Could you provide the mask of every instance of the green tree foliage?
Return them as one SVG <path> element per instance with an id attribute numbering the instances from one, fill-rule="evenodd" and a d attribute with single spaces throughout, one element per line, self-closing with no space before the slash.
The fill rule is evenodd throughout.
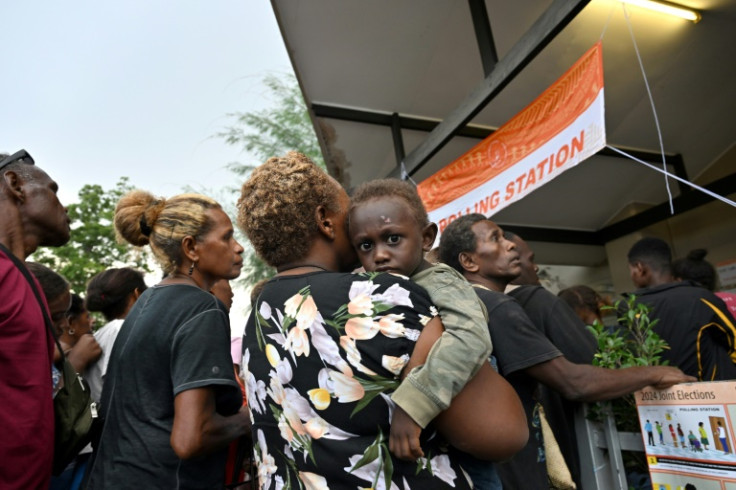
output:
<path id="1" fill-rule="evenodd" d="M 40 249 L 33 255 L 32 260 L 45 264 L 64 276 L 71 284 L 72 292 L 84 293 L 88 280 L 96 274 L 110 267 L 128 266 L 149 272 L 146 257 L 141 250 L 126 244 L 118 243 L 112 221 L 116 204 L 122 195 L 132 189 L 127 178 L 123 176 L 113 189 L 105 190 L 99 185 L 84 185 L 78 193 L 79 202 L 68 206 L 68 211 L 71 222 L 71 240 L 62 247 Z"/>
<path id="2" fill-rule="evenodd" d="M 622 328 L 618 330 L 609 330 L 598 322 L 588 328 L 598 340 L 598 351 L 595 355 L 593 365 L 609 368 L 618 368 L 666 364 L 666 362 L 661 362 L 661 354 L 664 350 L 669 348 L 667 344 L 653 329 L 658 321 L 649 319 L 650 308 L 646 305 L 638 302 L 635 295 L 628 295 L 625 301 L 618 301 L 614 307 L 621 315 L 618 320 Z"/>
<path id="3" fill-rule="evenodd" d="M 273 103 L 270 107 L 257 111 L 232 113 L 227 115 L 235 121 L 216 136 L 224 139 L 229 144 L 237 147 L 255 158 L 256 165 L 237 162 L 229 164 L 228 168 L 239 176 L 246 176 L 258 165 L 273 156 L 282 155 L 289 151 L 298 151 L 306 155 L 316 163 L 324 168 L 324 163 L 321 152 L 307 108 L 295 77 L 291 74 L 280 76 L 269 74 L 262 80 L 268 91 L 267 97 Z"/>
<path id="4" fill-rule="evenodd" d="M 256 164 L 230 163 L 227 167 L 240 178 L 245 179 L 255 167 L 273 156 L 283 155 L 289 151 L 299 151 L 324 168 L 324 163 L 321 152 L 308 111 L 296 79 L 293 75 L 278 76 L 271 74 L 262 79 L 267 89 L 267 98 L 273 102 L 270 107 L 258 111 L 234 113 L 227 115 L 233 120 L 232 124 L 216 135 L 231 145 L 236 146 L 249 155 Z M 242 241 L 245 248 L 243 274 L 240 281 L 247 287 L 252 286 L 262 279 L 269 278 L 275 274 L 275 270 L 267 265 L 257 256 L 247 240 Z M 239 195 L 240 189 L 233 189 L 234 194 Z"/>
<path id="5" fill-rule="evenodd" d="M 670 347 L 653 329 L 658 321 L 649 318 L 650 309 L 646 304 L 638 303 L 635 295 L 628 295 L 625 301 L 617 301 L 613 308 L 621 315 L 618 319 L 620 329 L 609 329 L 596 320 L 595 324 L 586 328 L 597 338 L 598 350 L 594 357 L 593 364 L 601 367 L 615 369 L 637 366 L 651 366 L 668 364 L 661 360 L 661 353 Z M 635 401 L 632 394 L 610 402 L 610 413 L 615 417 L 617 427 L 623 431 L 639 432 L 639 427 Z M 608 413 L 607 404 L 599 404 L 599 409 Z"/>

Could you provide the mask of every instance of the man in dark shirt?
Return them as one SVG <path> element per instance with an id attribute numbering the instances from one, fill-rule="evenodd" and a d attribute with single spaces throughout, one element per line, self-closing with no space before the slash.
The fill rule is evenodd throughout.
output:
<path id="1" fill-rule="evenodd" d="M 0 154 L 0 284 L 0 374 L 0 426 L 4 429 L 0 440 L 0 488 L 11 489 L 48 488 L 51 475 L 54 441 L 54 420 L 51 371 L 54 341 L 46 327 L 42 311 L 30 285 L 10 258 L 14 257 L 22 262 L 40 246 L 61 246 L 69 240 L 69 217 L 56 196 L 57 184 L 42 170 L 34 165 L 34 161 L 28 153 L 22 150 L 12 155 Z"/>
<path id="2" fill-rule="evenodd" d="M 535 327 L 557 347 L 567 360 L 576 364 L 591 364 L 598 345 L 595 338 L 572 308 L 564 301 L 541 286 L 534 252 L 522 238 L 510 232 L 505 232 L 505 237 L 514 243 L 520 256 L 521 274 L 506 287 L 506 294 L 517 300 Z M 559 391 L 542 384 L 538 389 L 537 395 L 573 479 L 580 489 L 581 483 L 578 447 L 575 431 L 574 414 L 578 403 L 563 396 Z"/>
<path id="3" fill-rule="evenodd" d="M 638 289 L 632 293 L 638 301 L 652 307 L 650 318 L 659 320 L 653 328 L 669 345 L 670 349 L 663 352 L 662 358 L 679 367 L 686 373 L 705 381 L 736 379 L 736 367 L 733 362 L 736 339 L 736 323 L 721 299 L 711 292 L 688 281 L 675 282 L 672 272 L 670 246 L 659 238 L 643 238 L 633 245 L 628 254 L 629 269 L 632 281 Z"/>
<path id="4" fill-rule="evenodd" d="M 521 274 L 508 285 L 505 292 L 518 301 L 534 325 L 560 349 L 567 359 L 574 363 L 585 364 L 590 364 L 597 349 L 596 340 L 576 313 L 567 303 L 541 286 L 537 273 L 538 269 L 534 253 L 525 241 L 519 236 L 509 232 L 504 232 L 505 238 L 513 242 L 520 257 Z"/>
<path id="5" fill-rule="evenodd" d="M 675 368 L 662 366 L 629 368 L 620 370 L 612 370 L 571 362 L 529 318 L 517 301 L 503 294 L 505 287 L 522 273 L 519 253 L 514 243 L 506 239 L 498 226 L 481 214 L 470 214 L 453 221 L 442 234 L 440 245 L 440 259 L 456 269 L 474 285 L 476 292 L 486 306 L 489 314 L 489 327 L 499 370 L 515 388 L 525 408 L 530 426 L 530 436 L 528 445 L 510 461 L 499 465 L 499 472 L 505 488 L 547 488 L 547 475 L 542 437 L 537 414 L 535 392 L 539 381 L 568 399 L 576 401 L 594 401 L 614 398 L 630 393 L 649 384 L 661 389 L 675 384 L 694 380 Z"/>

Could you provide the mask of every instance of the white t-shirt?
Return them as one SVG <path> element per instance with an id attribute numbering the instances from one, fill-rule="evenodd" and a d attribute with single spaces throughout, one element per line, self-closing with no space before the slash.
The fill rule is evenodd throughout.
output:
<path id="1" fill-rule="evenodd" d="M 104 377 L 106 373 L 111 352 L 116 338 L 125 319 L 116 319 L 111 321 L 94 333 L 95 338 L 102 350 L 102 354 L 98 360 L 87 368 L 85 378 L 89 384 L 92 398 L 99 404 L 103 387 Z"/>

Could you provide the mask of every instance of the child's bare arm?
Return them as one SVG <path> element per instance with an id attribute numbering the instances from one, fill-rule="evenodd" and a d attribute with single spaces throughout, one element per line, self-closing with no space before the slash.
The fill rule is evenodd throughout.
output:
<path id="1" fill-rule="evenodd" d="M 409 461 L 414 461 L 424 456 L 419 439 L 422 429 L 400 406 L 396 405 L 394 409 L 390 432 L 389 443 L 389 449 L 397 458 Z"/>

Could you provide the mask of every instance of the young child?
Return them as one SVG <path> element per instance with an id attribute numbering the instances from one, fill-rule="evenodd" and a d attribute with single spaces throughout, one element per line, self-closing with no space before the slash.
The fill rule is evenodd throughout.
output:
<path id="1" fill-rule="evenodd" d="M 413 369 L 391 397 L 396 404 L 391 426 L 390 447 L 396 456 L 405 459 L 415 459 L 423 455 L 419 446 L 419 436 L 423 428 L 442 411 L 448 408 L 450 402 L 489 358 L 491 351 L 491 341 L 487 325 L 487 315 L 484 307 L 468 282 L 452 268 L 443 264 L 431 265 L 423 256 L 430 250 L 436 238 L 437 226 L 429 221 L 426 211 L 413 185 L 396 179 L 385 179 L 368 182 L 360 186 L 352 196 L 349 217 L 349 236 L 366 271 L 390 272 L 405 275 L 425 288 L 438 309 L 445 331 L 435 343 L 424 364 Z"/>

